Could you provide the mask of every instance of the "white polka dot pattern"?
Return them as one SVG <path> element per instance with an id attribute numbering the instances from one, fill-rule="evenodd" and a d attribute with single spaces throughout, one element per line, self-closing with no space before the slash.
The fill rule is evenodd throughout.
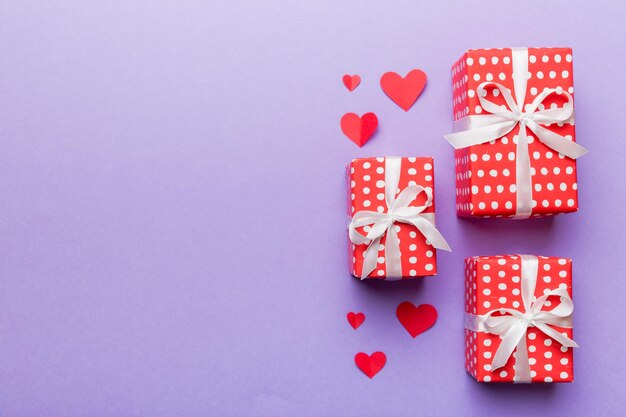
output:
<path id="1" fill-rule="evenodd" d="M 518 126 L 513 131 L 501 138 L 481 145 L 455 150 L 457 214 L 463 217 L 513 217 L 517 209 L 515 180 L 516 176 L 516 152 Z M 576 169 L 576 162 L 552 150 L 535 138 L 532 132 L 528 131 L 533 188 L 533 217 L 577 211 L 578 207 Z M 513 91 L 511 49 L 482 49 L 468 51 L 452 67 L 454 121 L 469 115 L 484 114 L 476 93 L 478 85 L 490 78 L 497 77 L 496 81 Z M 572 61 L 570 48 L 529 48 L 529 75 L 526 102 L 530 102 L 546 88 L 573 93 Z M 575 129 L 573 123 L 551 124 L 548 129 L 575 141 Z M 552 94 L 544 102 L 545 107 L 561 106 L 565 101 L 564 95 Z M 486 97 L 499 104 L 504 104 L 504 100 L 498 90 L 488 89 Z"/>
<path id="2" fill-rule="evenodd" d="M 348 167 L 348 208 L 350 218 L 357 212 L 363 210 L 386 212 L 387 208 L 385 200 L 385 158 L 355 158 Z M 437 273 L 436 250 L 429 244 L 425 238 L 414 226 L 398 222 L 395 226 L 398 233 L 400 247 L 403 279 L 434 275 Z M 433 191 L 433 198 L 431 206 L 426 208 L 423 213 L 435 213 L 434 194 L 434 163 L 432 157 L 402 157 L 401 172 L 397 193 L 410 185 L 420 185 Z M 355 245 L 349 241 L 350 253 L 350 267 L 352 275 L 360 276 L 363 265 L 363 254 L 368 245 Z M 378 261 L 375 268 L 367 279 L 395 279 L 386 277 L 386 271 L 384 245 L 386 237 L 384 235 L 378 249 Z M 424 205 L 427 199 L 425 193 L 421 193 L 409 206 L 417 206 Z M 363 234 L 367 233 L 369 226 L 356 229 Z"/>
<path id="3" fill-rule="evenodd" d="M 520 274 L 521 257 L 514 255 L 504 256 L 473 257 L 465 259 L 465 312 L 481 315 L 498 308 L 513 308 L 519 310 L 523 310 L 520 288 Z M 549 378 L 555 382 L 573 382 L 573 356 L 571 348 L 566 348 L 557 343 L 540 331 L 530 327 L 527 333 L 527 342 L 529 361 L 531 365 L 532 382 L 545 382 Z M 506 365 L 492 373 L 491 368 L 492 359 L 501 341 L 500 336 L 479 332 L 465 330 L 465 365 L 467 372 L 479 381 L 486 382 L 514 382 L 514 356 L 510 358 Z M 545 291 L 561 287 L 566 288 L 571 298 L 572 269 L 570 259 L 540 256 L 538 274 L 535 295 L 542 295 Z M 550 310 L 559 304 L 558 297 L 550 297 L 543 310 Z M 558 331 L 573 339 L 572 329 L 553 327 Z"/>

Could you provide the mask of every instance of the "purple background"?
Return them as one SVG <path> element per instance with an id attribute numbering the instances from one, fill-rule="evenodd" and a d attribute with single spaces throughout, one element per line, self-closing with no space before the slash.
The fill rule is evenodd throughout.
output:
<path id="1" fill-rule="evenodd" d="M 0 11 L 0 416 L 214 416 L 523 415 L 623 415 L 626 406 L 623 316 L 625 284 L 623 168 L 625 91 L 624 2 L 530 1 L 515 7 L 499 0 L 475 2 L 471 7 L 447 2 L 335 2 L 97 1 L 92 2 L 3 0 Z M 450 66 L 467 47 L 520 46 L 570 46 L 574 48 L 578 140 L 592 151 L 579 161 L 580 213 L 557 218 L 522 222 L 459 220 L 454 213 L 453 152 L 441 135 L 451 129 Z M 476 383 L 463 371 L 463 259 L 468 255 L 520 252 L 573 257 L 577 343 L 573 385 L 491 386 Z M 355 156 L 434 155 L 438 224 L 455 251 L 440 254 L 438 277 L 399 283 L 363 283 L 347 274 L 344 165 Z M 429 75 L 428 87 L 407 114 L 385 97 L 377 84 L 381 74 L 391 69 L 403 74 L 418 66 Z M 401 300 L 435 304 L 441 316 L 433 329 L 413 340 L 398 324 L 393 311 Z M 377 135 L 360 150 L 340 133 L 339 118 L 346 112 L 376 111 L 381 122 Z M 356 352 L 386 351 L 389 364 L 371 381 L 352 363 Z M 364 311 L 368 319 L 356 333 L 345 321 L 347 311 Z M 363 83 L 351 94 L 340 83 L 343 73 L 360 73 Z"/>

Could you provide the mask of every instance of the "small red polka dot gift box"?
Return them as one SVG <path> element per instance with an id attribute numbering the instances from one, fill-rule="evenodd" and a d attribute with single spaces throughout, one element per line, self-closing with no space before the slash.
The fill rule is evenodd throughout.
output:
<path id="1" fill-rule="evenodd" d="M 347 171 L 348 177 L 349 199 L 348 204 L 351 271 L 353 275 L 362 279 L 368 278 L 393 280 L 422 276 L 435 275 L 437 271 L 436 249 L 450 250 L 448 244 L 435 226 L 434 181 L 433 159 L 429 157 L 379 157 L 354 159 L 349 165 Z"/>
<path id="2" fill-rule="evenodd" d="M 455 148 L 457 215 L 464 217 L 504 217 L 522 219 L 578 211 L 576 159 L 586 153 L 586 149 L 575 142 L 572 57 L 571 48 L 506 48 L 469 50 L 452 67 L 453 89 L 454 132 L 444 136 Z"/>
<path id="3" fill-rule="evenodd" d="M 509 255 L 505 256 L 472 257 L 465 259 L 465 366 L 468 373 L 481 382 L 573 382 L 573 348 L 578 346 L 572 339 L 572 315 L 574 306 L 572 299 L 572 268 L 570 259 L 527 255 Z"/>

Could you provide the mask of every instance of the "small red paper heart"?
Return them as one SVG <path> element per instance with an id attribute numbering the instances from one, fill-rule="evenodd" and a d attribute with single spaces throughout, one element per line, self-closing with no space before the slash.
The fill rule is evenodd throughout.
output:
<path id="1" fill-rule="evenodd" d="M 382 352 L 375 352 L 371 355 L 367 355 L 366 353 L 360 352 L 355 355 L 355 363 L 359 369 L 371 379 L 385 366 L 386 362 L 386 355 Z"/>
<path id="2" fill-rule="evenodd" d="M 428 329 L 433 326 L 437 318 L 437 310 L 431 305 L 427 304 L 423 304 L 417 307 L 413 303 L 406 301 L 398 305 L 396 312 L 397 317 L 400 322 L 412 337 L 414 338 Z"/>
<path id="3" fill-rule="evenodd" d="M 350 325 L 356 330 L 365 320 L 365 315 L 361 312 L 358 313 L 350 312 L 347 315 L 347 319 Z"/>
<path id="4" fill-rule="evenodd" d="M 426 85 L 427 77 L 425 73 L 418 69 L 413 69 L 404 78 L 394 72 L 388 72 L 383 75 L 380 80 L 381 87 L 388 97 L 407 112 L 417 99 Z"/>
<path id="5" fill-rule="evenodd" d="M 359 85 L 361 81 L 361 77 L 358 75 L 351 75 L 347 74 L 343 76 L 343 83 L 348 90 L 352 91 Z"/>
<path id="6" fill-rule="evenodd" d="M 376 114 L 369 112 L 360 117 L 354 113 L 347 113 L 342 116 L 341 121 L 341 128 L 344 134 L 351 140 L 361 148 L 370 138 L 378 126 L 378 120 Z"/>

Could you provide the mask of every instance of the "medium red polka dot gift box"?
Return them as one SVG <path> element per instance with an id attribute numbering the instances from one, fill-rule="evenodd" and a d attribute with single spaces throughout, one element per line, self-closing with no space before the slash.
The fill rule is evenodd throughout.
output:
<path id="1" fill-rule="evenodd" d="M 572 264 L 570 259 L 527 255 L 508 255 L 504 256 L 478 256 L 465 259 L 465 366 L 468 373 L 481 382 L 573 382 L 573 348 L 579 346 L 573 341 L 572 324 L 573 303 L 572 298 Z"/>
<path id="2" fill-rule="evenodd" d="M 457 215 L 465 217 L 504 217 L 520 219 L 577 211 L 578 206 L 576 171 L 576 159 L 586 153 L 586 149 L 576 143 L 574 123 L 574 98 L 572 52 L 570 48 L 506 48 L 469 50 L 452 67 L 453 89 L 454 132 L 444 136 L 455 148 Z"/>
<path id="3" fill-rule="evenodd" d="M 348 206 L 349 226 L 350 270 L 353 275 L 360 278 L 395 280 L 405 278 L 433 275 L 437 274 L 436 249 L 450 250 L 449 246 L 435 225 L 434 182 L 433 158 L 429 157 L 379 157 L 354 159 L 347 168 L 349 196 Z"/>

